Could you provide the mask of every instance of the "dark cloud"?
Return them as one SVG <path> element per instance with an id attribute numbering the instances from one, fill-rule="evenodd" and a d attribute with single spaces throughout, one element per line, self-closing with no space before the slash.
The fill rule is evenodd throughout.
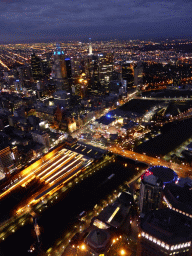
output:
<path id="1" fill-rule="evenodd" d="M 174 34 L 179 37 L 184 35 L 188 36 L 191 23 L 191 16 L 192 6 L 190 0 L 165 0 L 161 1 L 143 0 L 96 0 L 98 1 L 85 0 L 81 1 L 77 0 L 67 0 L 63 1 L 55 0 L 1 0 L 0 5 L 0 41 L 3 42 L 25 40 L 26 38 L 37 41 L 45 38 L 54 37 L 52 39 L 60 37 L 64 39 L 70 36 L 75 38 L 90 35 L 92 38 L 91 33 L 95 33 L 95 36 L 103 35 L 115 38 L 121 36 L 135 37 L 145 35 L 156 36 L 157 31 L 165 35 Z M 182 26 L 182 29 L 179 33 L 178 26 Z M 68 31 L 63 34 L 62 31 Z M 148 28 L 147 32 L 145 28 Z"/>

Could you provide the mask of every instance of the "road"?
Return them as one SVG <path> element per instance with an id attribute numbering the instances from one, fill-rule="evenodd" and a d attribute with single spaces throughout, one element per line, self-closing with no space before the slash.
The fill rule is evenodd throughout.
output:
<path id="1" fill-rule="evenodd" d="M 138 153 L 133 151 L 127 150 L 124 149 L 119 146 L 111 146 L 107 149 L 111 152 L 122 156 L 127 157 L 136 161 L 145 163 L 149 165 L 160 165 L 168 167 L 172 169 L 181 177 L 187 177 L 191 175 L 192 175 L 192 169 L 190 166 L 175 164 L 177 163 L 168 162 L 163 159 L 162 159 L 159 157 L 153 157 Z"/>

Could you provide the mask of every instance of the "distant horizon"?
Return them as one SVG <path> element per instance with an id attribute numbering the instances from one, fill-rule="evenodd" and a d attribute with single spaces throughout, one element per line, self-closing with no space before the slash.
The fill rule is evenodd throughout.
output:
<path id="1" fill-rule="evenodd" d="M 70 41 L 68 40 L 84 41 L 90 37 L 94 40 L 100 40 L 105 41 L 114 39 L 121 40 L 151 40 L 160 41 L 169 38 L 188 38 L 192 36 L 191 30 L 192 26 L 192 6 L 190 0 L 180 1 L 182 0 L 165 0 L 161 1 L 147 0 L 99 0 L 95 1 L 83 0 L 81 2 L 73 0 L 67 0 L 63 1 L 55 0 L 2 0 L 0 3 L 0 43 L 3 44 L 29 43 L 55 41 Z"/>
<path id="2" fill-rule="evenodd" d="M 171 36 L 173 37 L 156 38 L 158 37 L 151 38 L 153 37 L 147 38 L 114 38 L 95 38 L 91 37 L 91 40 L 94 44 L 94 42 L 111 41 L 134 41 L 147 41 L 162 42 L 167 40 L 170 41 L 176 40 L 177 41 L 181 40 L 185 41 L 188 40 L 192 40 L 192 36 L 175 37 Z M 89 39 L 90 37 L 82 38 L 73 38 L 69 39 L 63 38 L 58 38 L 57 41 L 54 37 L 54 39 L 48 39 L 24 40 L 20 40 L 13 42 L 1 42 L 0 40 L 0 45 L 19 44 L 26 44 L 51 43 L 64 42 L 62 43 L 76 42 L 89 43 Z"/>

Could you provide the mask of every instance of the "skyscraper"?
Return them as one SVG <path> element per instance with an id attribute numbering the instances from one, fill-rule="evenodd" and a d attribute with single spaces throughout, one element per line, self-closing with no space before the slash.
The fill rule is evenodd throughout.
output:
<path id="1" fill-rule="evenodd" d="M 139 201 L 140 217 L 144 217 L 146 213 L 150 212 L 149 211 L 158 209 L 161 203 L 162 199 L 162 192 L 163 188 L 166 184 L 170 184 L 175 182 L 178 178 L 177 174 L 171 169 L 163 166 L 153 166 L 146 170 L 146 171 L 141 177 L 140 196 Z"/>
<path id="2" fill-rule="evenodd" d="M 67 73 L 67 78 L 70 79 L 72 78 L 72 72 L 71 63 L 71 59 L 69 58 L 65 58 L 66 69 Z"/>
<path id="3" fill-rule="evenodd" d="M 128 88 L 133 88 L 134 86 L 134 66 L 132 61 L 126 61 L 122 66 L 122 79 L 126 81 L 127 87 Z"/>
<path id="4" fill-rule="evenodd" d="M 52 68 L 52 77 L 56 82 L 57 91 L 58 90 L 64 90 L 69 91 L 69 83 L 67 77 L 67 70 L 65 58 L 64 51 L 61 50 L 60 46 L 57 46 L 56 51 L 54 51 L 54 62 Z"/>
<path id="5" fill-rule="evenodd" d="M 99 80 L 101 84 L 101 85 L 105 87 L 105 91 L 108 91 L 108 87 L 109 83 L 110 82 L 112 78 L 113 68 L 113 54 L 111 53 L 106 53 L 102 54 L 98 54 L 99 72 Z"/>
<path id="6" fill-rule="evenodd" d="M 145 175 L 141 182 L 140 193 L 140 197 L 139 204 L 140 212 L 141 217 L 146 213 L 152 210 L 158 209 L 161 201 L 162 195 L 161 191 L 162 193 L 163 184 L 159 178 L 154 176 L 155 175 L 149 174 L 151 175 Z"/>
<path id="7" fill-rule="evenodd" d="M 33 53 L 31 56 L 31 60 L 32 74 L 34 80 L 36 81 L 41 79 L 43 74 L 42 67 L 41 59 Z"/>
<path id="8" fill-rule="evenodd" d="M 92 47 L 91 38 L 89 38 L 89 54 L 87 55 L 92 55 L 93 54 L 92 51 Z"/>
<path id="9" fill-rule="evenodd" d="M 143 84 L 143 66 L 141 62 L 138 62 L 137 65 L 134 70 L 134 86 L 135 86 L 139 88 L 141 88 L 141 87 Z"/>

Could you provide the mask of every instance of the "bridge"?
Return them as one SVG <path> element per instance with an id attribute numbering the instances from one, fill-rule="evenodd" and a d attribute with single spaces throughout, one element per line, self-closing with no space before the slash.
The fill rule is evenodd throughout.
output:
<path id="1" fill-rule="evenodd" d="M 171 98 L 165 97 L 146 97 L 144 96 L 138 97 L 139 96 L 135 97 L 135 99 L 144 100 L 151 100 L 166 101 L 192 101 L 192 98 L 181 97 L 177 98 L 175 97 L 173 98 L 169 97 Z"/>
<path id="2" fill-rule="evenodd" d="M 192 175 L 192 167 L 182 164 L 178 164 L 170 162 L 167 162 L 166 160 L 159 158 L 161 157 L 156 157 L 148 156 L 144 153 L 145 154 L 138 153 L 130 150 L 126 150 L 124 149 L 120 146 L 112 146 L 108 147 L 108 150 L 113 153 L 121 156 L 126 157 L 133 160 L 144 163 L 148 165 L 160 165 L 168 167 L 172 169 L 181 177 L 187 177 Z"/>

